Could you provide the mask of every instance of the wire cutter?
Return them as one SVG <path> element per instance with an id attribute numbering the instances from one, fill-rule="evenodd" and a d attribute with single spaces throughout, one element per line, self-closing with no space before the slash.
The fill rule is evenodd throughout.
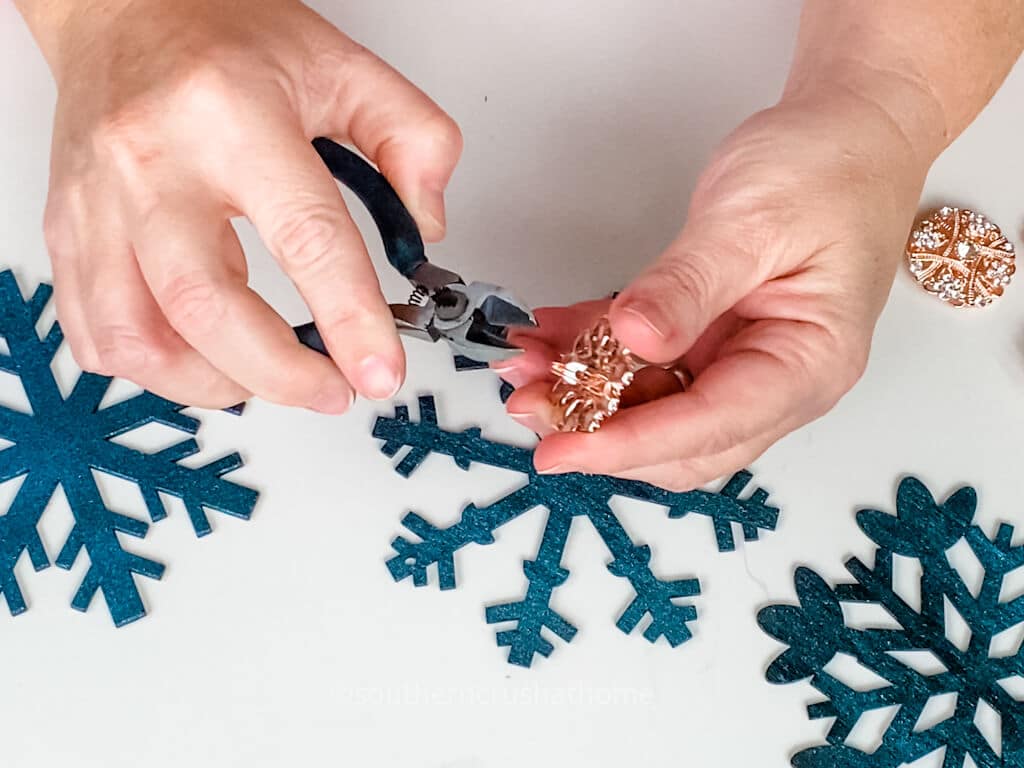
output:
<path id="1" fill-rule="evenodd" d="M 482 363 L 509 358 L 520 351 L 506 340 L 509 328 L 519 326 L 532 327 L 537 324 L 529 308 L 502 287 L 480 282 L 466 283 L 458 274 L 434 265 L 427 260 L 422 239 L 416 223 L 388 181 L 368 163 L 350 150 L 326 138 L 316 138 L 313 145 L 336 180 L 348 187 L 367 208 L 380 232 L 388 262 L 412 283 L 413 290 L 407 303 L 389 305 L 399 333 L 435 342 L 444 338 L 456 354 Z M 301 343 L 323 354 L 328 354 L 324 342 L 313 322 L 293 328 Z"/>

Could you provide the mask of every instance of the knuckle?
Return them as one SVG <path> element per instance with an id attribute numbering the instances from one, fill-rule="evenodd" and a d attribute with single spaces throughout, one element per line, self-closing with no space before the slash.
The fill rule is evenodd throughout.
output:
<path id="1" fill-rule="evenodd" d="M 101 117 L 93 129 L 91 137 L 94 156 L 106 156 L 112 158 L 117 166 L 123 169 L 144 167 L 153 163 L 162 153 L 159 144 L 153 141 L 152 132 L 148 129 L 150 111 L 144 104 L 129 104 L 113 110 Z"/>
<path id="2" fill-rule="evenodd" d="M 749 436 L 742 425 L 738 420 L 718 418 L 714 420 L 705 433 L 695 441 L 691 456 L 679 459 L 685 464 L 694 461 L 697 457 L 714 455 L 730 449 L 744 442 Z M 699 411 L 708 411 L 715 407 L 699 386 L 695 386 L 687 393 L 696 400 L 695 409 Z"/>
<path id="3" fill-rule="evenodd" d="M 224 308 L 217 286 L 208 277 L 194 274 L 184 274 L 174 278 L 159 292 L 158 301 L 172 327 L 182 333 L 204 335 L 217 330 L 223 316 Z"/>
<path id="4" fill-rule="evenodd" d="M 690 491 L 706 482 L 706 479 L 702 478 L 692 462 L 680 460 L 665 466 L 659 474 L 656 484 L 673 493 L 681 493 Z"/>
<path id="5" fill-rule="evenodd" d="M 869 350 L 867 346 L 861 345 L 853 345 L 845 348 L 845 354 L 841 354 L 838 369 L 838 380 L 844 392 L 852 387 L 858 382 L 865 372 L 868 364 Z"/>
<path id="6" fill-rule="evenodd" d="M 164 362 L 165 354 L 163 348 L 155 339 L 144 334 L 136 327 L 119 324 L 99 328 L 94 335 L 96 369 L 105 375 L 134 377 L 152 369 L 159 369 Z"/>
<path id="7" fill-rule="evenodd" d="M 327 104 L 344 108 L 352 106 L 350 96 L 353 84 L 370 81 L 389 83 L 401 76 L 367 47 L 343 35 L 332 27 L 330 33 L 322 37 L 315 37 L 310 41 L 301 71 L 302 91 L 311 104 L 322 105 Z"/>
<path id="8" fill-rule="evenodd" d="M 332 339 L 343 338 L 348 335 L 354 325 L 361 323 L 364 317 L 363 312 L 350 304 L 334 308 L 330 317 L 322 320 L 318 320 L 318 325 L 325 339 Z"/>
<path id="9" fill-rule="evenodd" d="M 289 214 L 278 228 L 275 247 L 284 268 L 305 272 L 319 272 L 329 265 L 338 249 L 340 223 L 338 213 L 326 207 L 319 207 L 311 210 Z"/>
<path id="10" fill-rule="evenodd" d="M 853 344 L 841 334 L 837 334 L 823 325 L 810 324 L 805 333 L 794 335 L 785 351 L 787 366 L 798 380 L 806 382 L 809 389 L 809 402 L 815 415 L 822 415 L 833 407 L 859 380 L 867 366 L 869 348 L 867 344 Z"/>
<path id="11" fill-rule="evenodd" d="M 240 93 L 238 86 L 240 74 L 251 70 L 251 64 L 246 64 L 246 55 L 229 45 L 222 45 L 205 51 L 202 56 L 181 70 L 174 79 L 170 89 L 170 101 L 175 109 L 198 118 L 209 118 L 223 113 L 239 103 Z"/>
<path id="12" fill-rule="evenodd" d="M 175 92 L 187 102 L 195 98 L 221 98 L 232 91 L 231 63 L 236 56 L 230 46 L 207 50 L 205 55 L 193 65 L 184 69 L 176 83 Z"/>
<path id="13" fill-rule="evenodd" d="M 725 452 L 743 443 L 750 436 L 736 424 L 730 423 L 719 423 L 709 432 L 702 446 L 701 455 L 709 456 Z"/>
<path id="14" fill-rule="evenodd" d="M 173 114 L 184 116 L 183 124 L 208 122 L 224 115 L 231 105 L 238 102 L 237 75 L 240 65 L 237 61 L 240 57 L 228 50 L 201 51 L 192 58 L 174 65 L 162 84 L 143 95 L 129 95 L 114 103 L 101 115 L 91 129 L 91 139 L 94 152 L 110 156 L 123 168 L 150 166 L 166 154 L 167 116 Z M 221 119 L 219 127 L 224 128 L 231 122 Z"/>
<path id="15" fill-rule="evenodd" d="M 364 45 L 354 40 L 346 38 L 344 45 L 325 47 L 317 52 L 316 60 L 322 70 L 334 73 L 339 70 L 361 70 L 386 68 L 390 71 L 390 67 L 371 50 Z"/>
<path id="16" fill-rule="evenodd" d="M 350 337 L 353 327 L 358 326 L 364 328 L 367 332 L 376 327 L 392 329 L 395 325 L 383 301 L 375 302 L 364 292 L 347 291 L 325 312 L 321 312 L 317 322 L 326 338 Z"/>
<path id="17" fill-rule="evenodd" d="M 713 287 L 708 271 L 704 265 L 703 260 L 691 255 L 668 257 L 653 275 L 650 285 L 655 295 L 660 297 L 670 307 L 681 304 L 690 304 L 701 305 L 711 296 Z"/>
<path id="18" fill-rule="evenodd" d="M 48 205 L 44 213 L 43 222 L 43 232 L 44 240 L 47 250 L 54 261 L 66 261 L 72 254 L 74 247 L 73 229 L 67 216 L 57 205 Z"/>
<path id="19" fill-rule="evenodd" d="M 840 348 L 832 367 L 834 373 L 828 406 L 835 405 L 847 392 L 853 388 L 863 375 L 868 365 L 869 348 L 865 345 L 844 345 Z"/>
<path id="20" fill-rule="evenodd" d="M 323 98 L 334 98 L 348 75 L 378 69 L 384 64 L 375 54 L 362 44 L 343 36 L 339 39 L 334 33 L 325 37 L 312 40 L 308 48 L 304 71 L 306 88 L 314 95 Z"/>
<path id="21" fill-rule="evenodd" d="M 96 374 L 104 374 L 99 358 L 92 345 L 77 337 L 68 338 L 68 343 L 74 360 L 77 366 L 83 371 Z"/>
<path id="22" fill-rule="evenodd" d="M 124 105 L 104 113 L 98 120 L 92 131 L 92 136 L 95 143 L 104 148 L 116 147 L 126 142 L 138 132 L 138 126 L 142 119 L 142 109 L 137 105 Z"/>
<path id="23" fill-rule="evenodd" d="M 431 115 L 423 121 L 420 127 L 421 134 L 433 146 L 441 150 L 444 155 L 457 161 L 463 150 L 464 140 L 460 127 L 448 114 L 435 105 Z"/>

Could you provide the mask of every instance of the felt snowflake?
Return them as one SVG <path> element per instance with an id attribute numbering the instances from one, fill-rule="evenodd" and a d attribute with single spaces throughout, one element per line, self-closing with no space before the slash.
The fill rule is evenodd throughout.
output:
<path id="1" fill-rule="evenodd" d="M 394 418 L 378 418 L 372 434 L 385 441 L 382 450 L 388 457 L 408 449 L 395 468 L 400 475 L 409 476 L 432 453 L 450 456 L 461 469 L 468 470 L 474 461 L 522 474 L 527 483 L 484 508 L 469 504 L 456 524 L 440 529 L 412 511 L 405 516 L 403 524 L 419 540 L 413 541 L 401 536 L 393 540 L 395 555 L 386 563 L 395 581 L 411 578 L 416 587 L 428 584 L 428 569 L 435 567 L 440 589 L 455 588 L 455 552 L 470 544 L 492 544 L 496 529 L 536 507 L 547 509 L 547 521 L 536 557 L 523 565 L 528 584 L 523 600 L 487 607 L 487 623 L 512 623 L 512 628 L 497 633 L 498 646 L 508 646 L 510 663 L 529 667 L 536 653 L 548 657 L 554 645 L 541 634 L 546 629 L 567 643 L 575 636 L 577 629 L 550 607 L 552 592 L 570 576 L 560 563 L 574 517 L 587 517 L 601 535 L 613 558 L 607 569 L 630 583 L 636 596 L 617 620 L 617 628 L 629 634 L 648 616 L 649 621 L 643 636 L 652 643 L 663 637 L 674 647 L 691 638 L 689 623 L 697 618 L 695 606 L 681 601 L 700 593 L 698 579 L 661 580 L 650 570 L 651 548 L 635 544 L 608 504 L 613 497 L 621 496 L 665 506 L 671 519 L 701 514 L 711 520 L 720 551 L 734 550 L 733 524 L 738 525 L 746 540 L 757 540 L 760 530 L 774 530 L 779 510 L 767 504 L 767 492 L 758 488 L 745 498 L 739 497 L 752 477 L 744 471 L 732 477 L 719 493 L 700 491 L 673 493 L 639 482 L 583 474 L 538 475 L 532 465 L 532 450 L 485 439 L 477 427 L 454 433 L 438 426 L 433 397 L 419 398 L 420 422 L 411 421 L 407 407 L 398 406 Z"/>
<path id="2" fill-rule="evenodd" d="M 831 587 L 809 568 L 798 569 L 795 578 L 799 607 L 780 605 L 764 608 L 758 620 L 765 631 L 790 647 L 769 666 L 768 681 L 782 684 L 808 678 L 827 700 L 808 707 L 811 718 L 835 718 L 825 744 L 799 752 L 791 762 L 799 768 L 897 768 L 945 750 L 943 768 L 960 768 L 968 757 L 980 768 L 1024 765 L 1024 704 L 1010 694 L 1012 680 L 1024 672 L 1024 646 L 1009 656 L 993 652 L 993 638 L 1024 622 L 1024 596 L 1005 600 L 1002 595 L 1008 574 L 1024 566 L 1024 547 L 1012 545 L 1013 527 L 1003 524 L 992 539 L 972 523 L 976 506 L 975 490 L 964 487 L 940 505 L 920 482 L 908 477 L 898 489 L 896 517 L 873 509 L 859 512 L 858 525 L 877 545 L 873 569 L 854 557 L 845 564 L 856 582 Z M 861 717 L 880 708 L 896 709 L 877 749 L 869 753 L 845 743 Z M 841 682 L 826 669 L 838 653 L 851 657 L 888 683 L 863 691 Z M 845 620 L 841 603 L 870 604 L 884 608 L 899 628 L 850 628 Z M 894 584 L 894 554 L 917 560 L 921 568 L 919 609 L 906 600 Z M 971 589 L 951 562 L 949 550 L 964 541 L 985 571 L 979 588 Z M 1001 747 L 994 748 L 975 722 L 981 702 L 1001 717 Z M 947 600 L 972 630 L 967 647 L 947 637 Z M 929 703 L 952 695 L 956 697 L 955 712 L 935 724 L 926 712 Z M 924 668 L 918 655 L 922 653 L 941 664 Z"/>
<path id="3" fill-rule="evenodd" d="M 126 447 L 110 439 L 155 422 L 192 436 L 198 432 L 199 421 L 182 413 L 184 407 L 146 392 L 105 407 L 99 407 L 112 379 L 83 373 L 66 399 L 61 393 L 50 365 L 64 337 L 56 322 L 42 339 L 35 328 L 53 289 L 42 283 L 29 300 L 24 299 L 10 270 L 0 273 L 0 333 L 8 350 L 0 355 L 0 369 L 19 378 L 32 413 L 0 405 L 0 437 L 12 444 L 0 450 L 0 483 L 21 478 L 21 484 L 9 508 L 0 517 L 0 589 L 12 614 L 24 612 L 26 603 L 13 569 L 24 552 L 38 572 L 51 564 L 37 527 L 57 487 L 62 487 L 75 522 L 55 561 L 58 566 L 69 570 L 82 552 L 91 564 L 71 603 L 74 608 L 85 611 L 97 591 L 101 590 L 114 623 L 119 626 L 142 617 L 146 612 L 134 579 L 137 575 L 160 579 L 164 566 L 124 548 L 119 534 L 144 538 L 149 524 L 107 508 L 92 471 L 96 470 L 136 483 L 153 523 L 168 516 L 160 492 L 182 498 L 197 536 L 211 532 L 206 508 L 248 519 L 257 497 L 256 491 L 222 478 L 242 464 L 236 453 L 197 468 L 182 466 L 179 461 L 198 452 L 196 440 L 186 439 L 160 451 L 148 453 Z"/>

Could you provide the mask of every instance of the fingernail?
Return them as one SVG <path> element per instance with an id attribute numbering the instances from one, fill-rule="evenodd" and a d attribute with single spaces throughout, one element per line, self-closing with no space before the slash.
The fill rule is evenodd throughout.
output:
<path id="1" fill-rule="evenodd" d="M 499 377 L 499 378 L 514 387 L 518 388 L 529 382 L 529 379 L 515 366 L 509 366 L 500 368 L 491 368 Z"/>
<path id="2" fill-rule="evenodd" d="M 651 317 L 657 317 L 658 313 L 654 308 L 642 302 L 635 302 L 625 306 L 621 311 L 633 317 L 661 339 L 667 338 L 668 333 L 661 329 Z"/>
<path id="3" fill-rule="evenodd" d="M 401 385 L 399 372 L 391 361 L 379 355 L 370 355 L 359 364 L 357 379 L 357 389 L 367 397 L 377 400 L 389 399 L 396 394 Z"/>
<path id="4" fill-rule="evenodd" d="M 445 207 L 443 190 L 426 187 L 421 190 L 418 202 L 419 211 L 436 230 L 430 235 L 438 237 L 442 236 L 446 228 Z"/>
<path id="5" fill-rule="evenodd" d="M 497 362 L 492 362 L 489 368 L 500 376 L 503 376 L 508 373 L 514 371 L 518 367 L 515 359 L 510 359 Z"/>
<path id="6" fill-rule="evenodd" d="M 566 470 L 564 465 L 554 465 L 549 467 L 537 468 L 537 473 L 542 475 L 563 474 Z"/>
<path id="7" fill-rule="evenodd" d="M 544 427 L 537 415 L 533 413 L 509 413 L 509 416 L 518 423 L 523 426 L 538 434 L 543 431 Z"/>
<path id="8" fill-rule="evenodd" d="M 333 387 L 318 393 L 314 398 L 310 406 L 314 410 L 324 414 L 339 415 L 348 411 L 354 402 L 355 394 L 350 387 Z"/>

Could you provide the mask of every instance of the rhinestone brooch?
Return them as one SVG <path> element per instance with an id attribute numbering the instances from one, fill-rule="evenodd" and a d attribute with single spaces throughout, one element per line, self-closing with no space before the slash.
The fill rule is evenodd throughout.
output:
<path id="1" fill-rule="evenodd" d="M 912 231 L 906 247 L 906 255 L 910 272 L 924 289 L 950 305 L 960 307 L 985 307 L 1002 294 L 1015 271 L 1014 246 L 986 216 L 969 210 L 946 206 L 935 211 L 919 221 Z"/>
<path id="2" fill-rule="evenodd" d="M 593 327 L 586 330 L 577 338 L 571 352 L 562 356 L 561 361 L 552 363 L 551 370 L 557 379 L 550 396 L 556 411 L 555 429 L 565 432 L 593 432 L 599 429 L 605 420 L 618 410 L 623 392 L 633 381 L 635 373 L 645 365 L 632 355 L 629 350 L 613 337 L 607 317 L 602 317 Z"/>

